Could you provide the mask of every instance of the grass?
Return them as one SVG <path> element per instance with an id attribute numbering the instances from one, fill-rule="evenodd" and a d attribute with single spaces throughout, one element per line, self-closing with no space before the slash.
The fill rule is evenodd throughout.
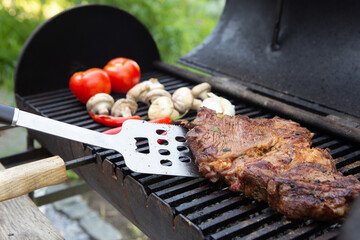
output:
<path id="1" fill-rule="evenodd" d="M 219 18 L 225 0 L 199 0 L 195 1 L 187 0 L 159 0 L 155 1 L 147 0 L 91 0 L 87 1 L 79 0 L 72 1 L 68 0 L 0 0 L 0 103 L 4 103 L 10 105 L 15 106 L 14 95 L 13 91 L 14 85 L 14 70 L 21 50 L 26 40 L 30 35 L 42 22 L 56 13 L 70 7 L 81 4 L 96 3 L 110 5 L 118 7 L 128 12 L 136 17 L 148 28 L 154 39 L 158 47 L 163 61 L 174 64 L 178 58 L 190 51 L 203 41 L 203 40 L 212 30 Z M 26 150 L 26 130 L 21 128 L 16 128 L 10 130 L 0 131 L 0 157 L 6 156 Z M 123 227 L 128 234 L 133 239 L 140 239 L 145 238 L 143 234 L 137 228 L 126 221 L 114 214 L 113 219 L 113 223 L 119 223 L 118 228 Z M 69 179 L 74 182 L 79 181 L 79 177 L 71 170 L 66 172 Z M 98 201 L 94 201 L 94 206 L 98 206 Z M 36 55 L 33 60 L 36 61 Z"/>
<path id="2" fill-rule="evenodd" d="M 224 4 L 224 0 L 199 0 L 195 1 L 189 0 L 159 0 L 155 1 L 147 0 L 87 0 L 89 1 L 77 0 L 73 1 L 67 0 L 0 0 L 0 103 L 15 106 L 14 95 L 13 91 L 14 87 L 14 72 L 19 55 L 25 42 L 32 32 L 45 20 L 57 13 L 67 8 L 81 4 L 95 3 L 116 6 L 128 12 L 136 17 L 148 28 L 154 39 L 158 47 L 163 61 L 174 64 L 178 58 L 190 51 L 203 41 L 203 40 L 211 31 L 217 22 Z M 6 131 L 0 131 L 0 157 L 6 156 L 26 150 L 26 129 L 17 128 Z M 68 177 L 76 181 L 79 177 L 73 172 L 68 170 Z M 36 55 L 33 60 L 36 61 Z"/>
<path id="3" fill-rule="evenodd" d="M 81 4 L 96 3 L 110 5 L 118 7 L 128 12 L 136 17 L 148 28 L 154 39 L 159 49 L 163 61 L 174 64 L 178 58 L 190 51 L 203 41 L 203 40 L 211 31 L 215 25 L 220 15 L 224 4 L 224 0 L 159 0 L 155 1 L 147 0 L 87 0 L 89 1 L 77 0 L 73 1 L 67 0 L 19 0 L 15 1 L 7 0 L 0 0 L 0 87 L 12 91 L 14 86 L 14 71 L 18 57 L 26 40 L 39 24 L 56 13 L 70 7 Z M 36 55 L 33 60 L 36 61 Z"/>

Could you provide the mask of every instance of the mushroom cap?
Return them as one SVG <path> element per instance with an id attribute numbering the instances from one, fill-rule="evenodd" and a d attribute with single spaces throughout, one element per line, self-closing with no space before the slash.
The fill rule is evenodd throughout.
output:
<path id="1" fill-rule="evenodd" d="M 147 81 L 146 81 L 150 88 L 150 90 L 157 89 L 163 89 L 165 88 L 164 85 L 159 82 L 157 78 L 151 78 Z"/>
<path id="2" fill-rule="evenodd" d="M 122 99 L 117 100 L 114 104 L 111 109 L 111 115 L 114 116 L 122 116 L 127 117 L 131 116 L 137 111 L 138 105 L 134 100 L 122 98 Z"/>
<path id="3" fill-rule="evenodd" d="M 144 102 L 147 104 L 149 104 L 154 101 L 158 98 L 162 96 L 165 96 L 171 99 L 171 95 L 168 91 L 158 88 L 160 89 L 154 89 L 149 91 L 146 95 L 144 99 Z"/>
<path id="4" fill-rule="evenodd" d="M 193 87 L 191 91 L 194 97 L 196 98 L 200 97 L 198 98 L 204 98 L 203 101 L 206 97 L 207 99 L 206 93 L 211 91 L 211 85 L 208 83 L 204 82 L 204 83 L 199 84 Z M 203 96 L 199 97 L 201 96 L 199 95 L 205 95 Z"/>
<path id="5" fill-rule="evenodd" d="M 148 116 L 151 120 L 154 119 L 166 116 L 171 116 L 172 113 L 174 109 L 174 105 L 171 99 L 167 97 L 163 96 L 158 98 L 150 105 L 150 106 L 148 110 Z"/>
<path id="6" fill-rule="evenodd" d="M 179 117 L 180 115 L 178 111 L 174 109 L 170 116 L 168 116 L 172 119 L 175 119 Z"/>
<path id="7" fill-rule="evenodd" d="M 90 112 L 94 114 L 109 114 L 109 111 L 113 104 L 114 104 L 114 100 L 112 96 L 108 94 L 104 93 L 99 93 L 97 94 L 96 94 L 89 99 L 86 104 L 87 111 Z"/>
<path id="8" fill-rule="evenodd" d="M 174 103 L 175 109 L 181 113 L 185 113 L 186 112 L 191 108 L 194 98 L 194 97 L 190 89 L 186 87 L 181 87 L 174 92 L 172 96 L 172 99 Z"/>
<path id="9" fill-rule="evenodd" d="M 150 78 L 149 80 L 139 83 L 132 88 L 127 92 L 126 97 L 127 99 L 131 99 L 137 102 L 142 102 L 147 103 L 145 97 L 148 92 L 153 90 L 156 89 L 163 89 L 165 88 L 164 85 L 159 82 L 157 78 Z"/>
<path id="10" fill-rule="evenodd" d="M 146 81 L 144 82 L 139 83 L 132 88 L 127 92 L 126 97 L 127 99 L 131 99 L 135 101 L 139 101 L 141 95 L 142 95 L 146 92 L 150 90 L 150 88 L 149 83 L 148 85 Z"/>

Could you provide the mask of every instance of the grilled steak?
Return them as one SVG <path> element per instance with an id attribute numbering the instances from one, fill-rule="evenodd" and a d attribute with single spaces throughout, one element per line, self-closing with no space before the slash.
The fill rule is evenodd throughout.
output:
<path id="1" fill-rule="evenodd" d="M 195 157 L 200 173 L 214 182 L 222 179 L 230 185 L 230 190 L 243 192 L 248 196 L 260 201 L 267 201 L 272 208 L 291 218 L 326 220 L 340 220 L 348 212 L 350 203 L 356 198 L 360 189 L 360 183 L 354 176 L 344 176 L 335 169 L 334 161 L 327 150 L 316 148 L 311 148 L 311 139 L 313 135 L 310 131 L 294 122 L 276 117 L 271 119 L 251 119 L 245 116 L 238 115 L 233 117 L 219 114 L 212 110 L 202 107 L 198 112 L 196 119 L 192 122 L 184 124 L 189 130 L 186 136 L 187 142 Z"/>

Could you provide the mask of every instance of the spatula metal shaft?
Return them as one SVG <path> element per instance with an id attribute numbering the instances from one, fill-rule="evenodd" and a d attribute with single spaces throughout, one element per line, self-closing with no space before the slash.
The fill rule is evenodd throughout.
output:
<path id="1" fill-rule="evenodd" d="M 198 177 L 199 173 L 190 150 L 186 145 L 185 138 L 186 130 L 179 126 L 175 126 L 166 124 L 155 124 L 137 120 L 128 120 L 123 124 L 121 132 L 115 135 L 108 135 L 51 119 L 0 104 L 0 120 L 14 126 L 19 126 L 75 141 L 118 151 L 124 158 L 126 165 L 132 170 L 138 172 L 154 174 L 161 174 L 181 176 Z M 138 141 L 142 141 L 147 142 L 148 152 L 143 152 L 138 145 Z M 77 167 L 81 162 L 72 162 L 68 167 Z"/>
<path id="2" fill-rule="evenodd" d="M 42 132 L 83 143 L 101 147 L 108 149 L 114 149 L 115 144 L 115 140 L 113 136 L 104 134 L 91 130 L 90 130 L 73 125 L 47 118 L 34 114 L 26 112 L 19 110 L 18 112 L 17 119 L 14 119 L 15 125 Z M 121 139 L 117 137 L 116 142 L 116 146 L 121 146 Z"/>

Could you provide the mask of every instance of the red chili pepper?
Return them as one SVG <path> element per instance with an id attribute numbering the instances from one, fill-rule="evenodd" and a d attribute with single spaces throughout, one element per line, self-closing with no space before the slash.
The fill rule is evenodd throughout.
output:
<path id="1" fill-rule="evenodd" d="M 158 118 L 153 120 L 149 120 L 148 122 L 153 123 L 168 124 L 172 124 L 172 121 L 170 117 L 166 116 L 164 117 Z"/>
<path id="2" fill-rule="evenodd" d="M 115 117 L 107 115 L 98 115 L 91 113 L 88 114 L 93 118 L 94 122 L 95 121 L 103 124 L 107 126 L 114 127 L 118 127 L 122 125 L 124 121 L 131 119 L 140 120 L 140 116 L 134 115 L 136 116 L 126 117 Z"/>
<path id="3" fill-rule="evenodd" d="M 170 117 L 162 117 L 157 119 L 151 120 L 150 120 L 147 122 L 153 123 L 168 124 L 172 124 L 172 121 Z M 119 133 L 121 131 L 122 127 L 118 127 L 114 128 L 101 132 L 106 134 L 113 135 Z M 162 135 L 166 135 L 166 133 L 167 132 L 164 132 L 165 134 Z"/>
<path id="4" fill-rule="evenodd" d="M 118 133 L 122 130 L 122 129 L 121 125 L 120 127 L 113 128 L 102 132 L 103 133 L 110 135 L 114 135 Z"/>

